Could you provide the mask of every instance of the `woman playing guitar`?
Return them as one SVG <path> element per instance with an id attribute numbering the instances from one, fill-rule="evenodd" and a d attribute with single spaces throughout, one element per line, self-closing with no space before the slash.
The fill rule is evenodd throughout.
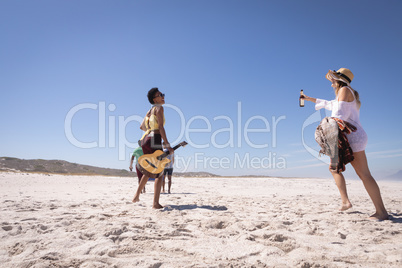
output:
<path id="1" fill-rule="evenodd" d="M 142 123 L 140 128 L 145 131 L 146 131 L 144 135 L 141 140 L 141 146 L 144 154 L 151 154 L 158 150 L 162 150 L 162 139 L 163 141 L 163 146 L 172 154 L 174 150 L 170 146 L 166 134 L 164 127 L 165 120 L 164 115 L 164 110 L 162 105 L 165 104 L 164 93 L 159 92 L 158 88 L 152 88 L 148 93 L 147 97 L 149 101 L 153 106 L 148 112 Z M 162 176 L 157 177 L 159 178 L 155 178 L 154 189 L 154 194 L 153 209 L 159 209 L 164 207 L 158 203 L 159 201 L 162 183 Z M 149 178 L 150 177 L 144 174 L 139 185 L 133 200 L 133 202 L 138 202 L 140 194 L 142 190 L 145 186 Z"/>

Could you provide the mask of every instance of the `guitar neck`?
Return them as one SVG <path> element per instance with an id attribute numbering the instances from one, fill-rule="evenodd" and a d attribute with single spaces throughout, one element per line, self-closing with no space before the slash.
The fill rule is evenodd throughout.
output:
<path id="1" fill-rule="evenodd" d="M 167 151 L 165 152 L 160 156 L 163 158 L 169 155 L 169 151 Z M 171 149 L 175 150 L 178 149 L 181 145 L 180 144 L 175 146 Z"/>
<path id="2" fill-rule="evenodd" d="M 175 146 L 171 149 L 175 150 L 182 146 L 183 145 L 179 144 Z"/>
<path id="3" fill-rule="evenodd" d="M 166 151 L 168 152 L 164 152 L 162 155 L 161 154 L 158 158 L 162 159 L 168 156 L 169 155 L 169 151 Z M 179 144 L 175 146 L 171 149 L 175 150 L 182 146 L 184 144 Z"/>

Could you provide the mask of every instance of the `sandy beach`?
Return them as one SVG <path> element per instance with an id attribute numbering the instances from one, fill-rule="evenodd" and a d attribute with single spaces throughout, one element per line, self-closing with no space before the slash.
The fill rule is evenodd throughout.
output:
<path id="1" fill-rule="evenodd" d="M 137 184 L 137 178 L 86 176 L 71 176 L 18 173 L 0 173 L 0 190 L 2 198 L 0 209 L 0 259 L 1 267 L 257 267 L 402 267 L 402 182 L 378 181 L 387 208 L 393 219 L 380 222 L 368 219 L 374 208 L 361 182 L 356 180 L 347 181 L 349 194 L 354 207 L 346 212 L 337 212 L 340 202 L 339 193 L 333 181 L 329 179 L 232 178 L 173 178 L 172 194 L 162 194 L 160 202 L 165 208 L 158 210 L 152 210 L 153 182 L 147 184 L 147 193 L 142 195 L 139 203 L 131 203 Z"/>

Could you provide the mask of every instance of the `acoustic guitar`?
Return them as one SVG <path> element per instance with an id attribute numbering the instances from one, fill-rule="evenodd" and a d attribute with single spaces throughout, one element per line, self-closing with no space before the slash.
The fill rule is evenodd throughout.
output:
<path id="1" fill-rule="evenodd" d="M 160 176 L 160 175 L 163 171 L 166 165 L 171 161 L 166 157 L 169 155 L 169 151 L 164 152 L 161 150 L 156 150 L 154 153 L 150 154 L 145 154 L 139 157 L 137 162 L 137 166 L 138 170 L 142 172 L 145 175 L 151 178 L 156 178 Z M 187 145 L 187 142 L 184 141 L 172 148 L 174 150 L 178 149 L 179 147 L 183 146 L 183 147 Z"/>

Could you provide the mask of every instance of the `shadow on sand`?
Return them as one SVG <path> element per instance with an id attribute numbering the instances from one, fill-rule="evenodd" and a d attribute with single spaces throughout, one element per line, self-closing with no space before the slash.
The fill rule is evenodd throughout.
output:
<path id="1" fill-rule="evenodd" d="M 394 223 L 402 223 L 402 213 L 389 213 L 389 217 L 388 221 L 389 220 Z M 347 214 L 366 214 L 358 211 L 350 211 L 352 212 L 347 212 Z M 380 221 L 379 219 L 378 221 Z"/>
<path id="2" fill-rule="evenodd" d="M 196 193 L 187 193 L 183 192 L 175 193 L 167 193 L 167 191 L 163 192 L 161 190 L 161 194 L 166 195 L 192 195 Z"/>
<path id="3" fill-rule="evenodd" d="M 393 222 L 394 223 L 402 223 L 402 213 L 389 213 L 389 220 Z"/>
<path id="4" fill-rule="evenodd" d="M 210 206 L 208 205 L 200 206 L 193 204 L 189 204 L 191 205 L 168 205 L 162 210 L 166 211 L 179 210 L 179 211 L 186 210 L 191 210 L 200 208 L 201 209 L 206 209 L 216 211 L 225 211 L 229 209 L 225 206 Z"/>

